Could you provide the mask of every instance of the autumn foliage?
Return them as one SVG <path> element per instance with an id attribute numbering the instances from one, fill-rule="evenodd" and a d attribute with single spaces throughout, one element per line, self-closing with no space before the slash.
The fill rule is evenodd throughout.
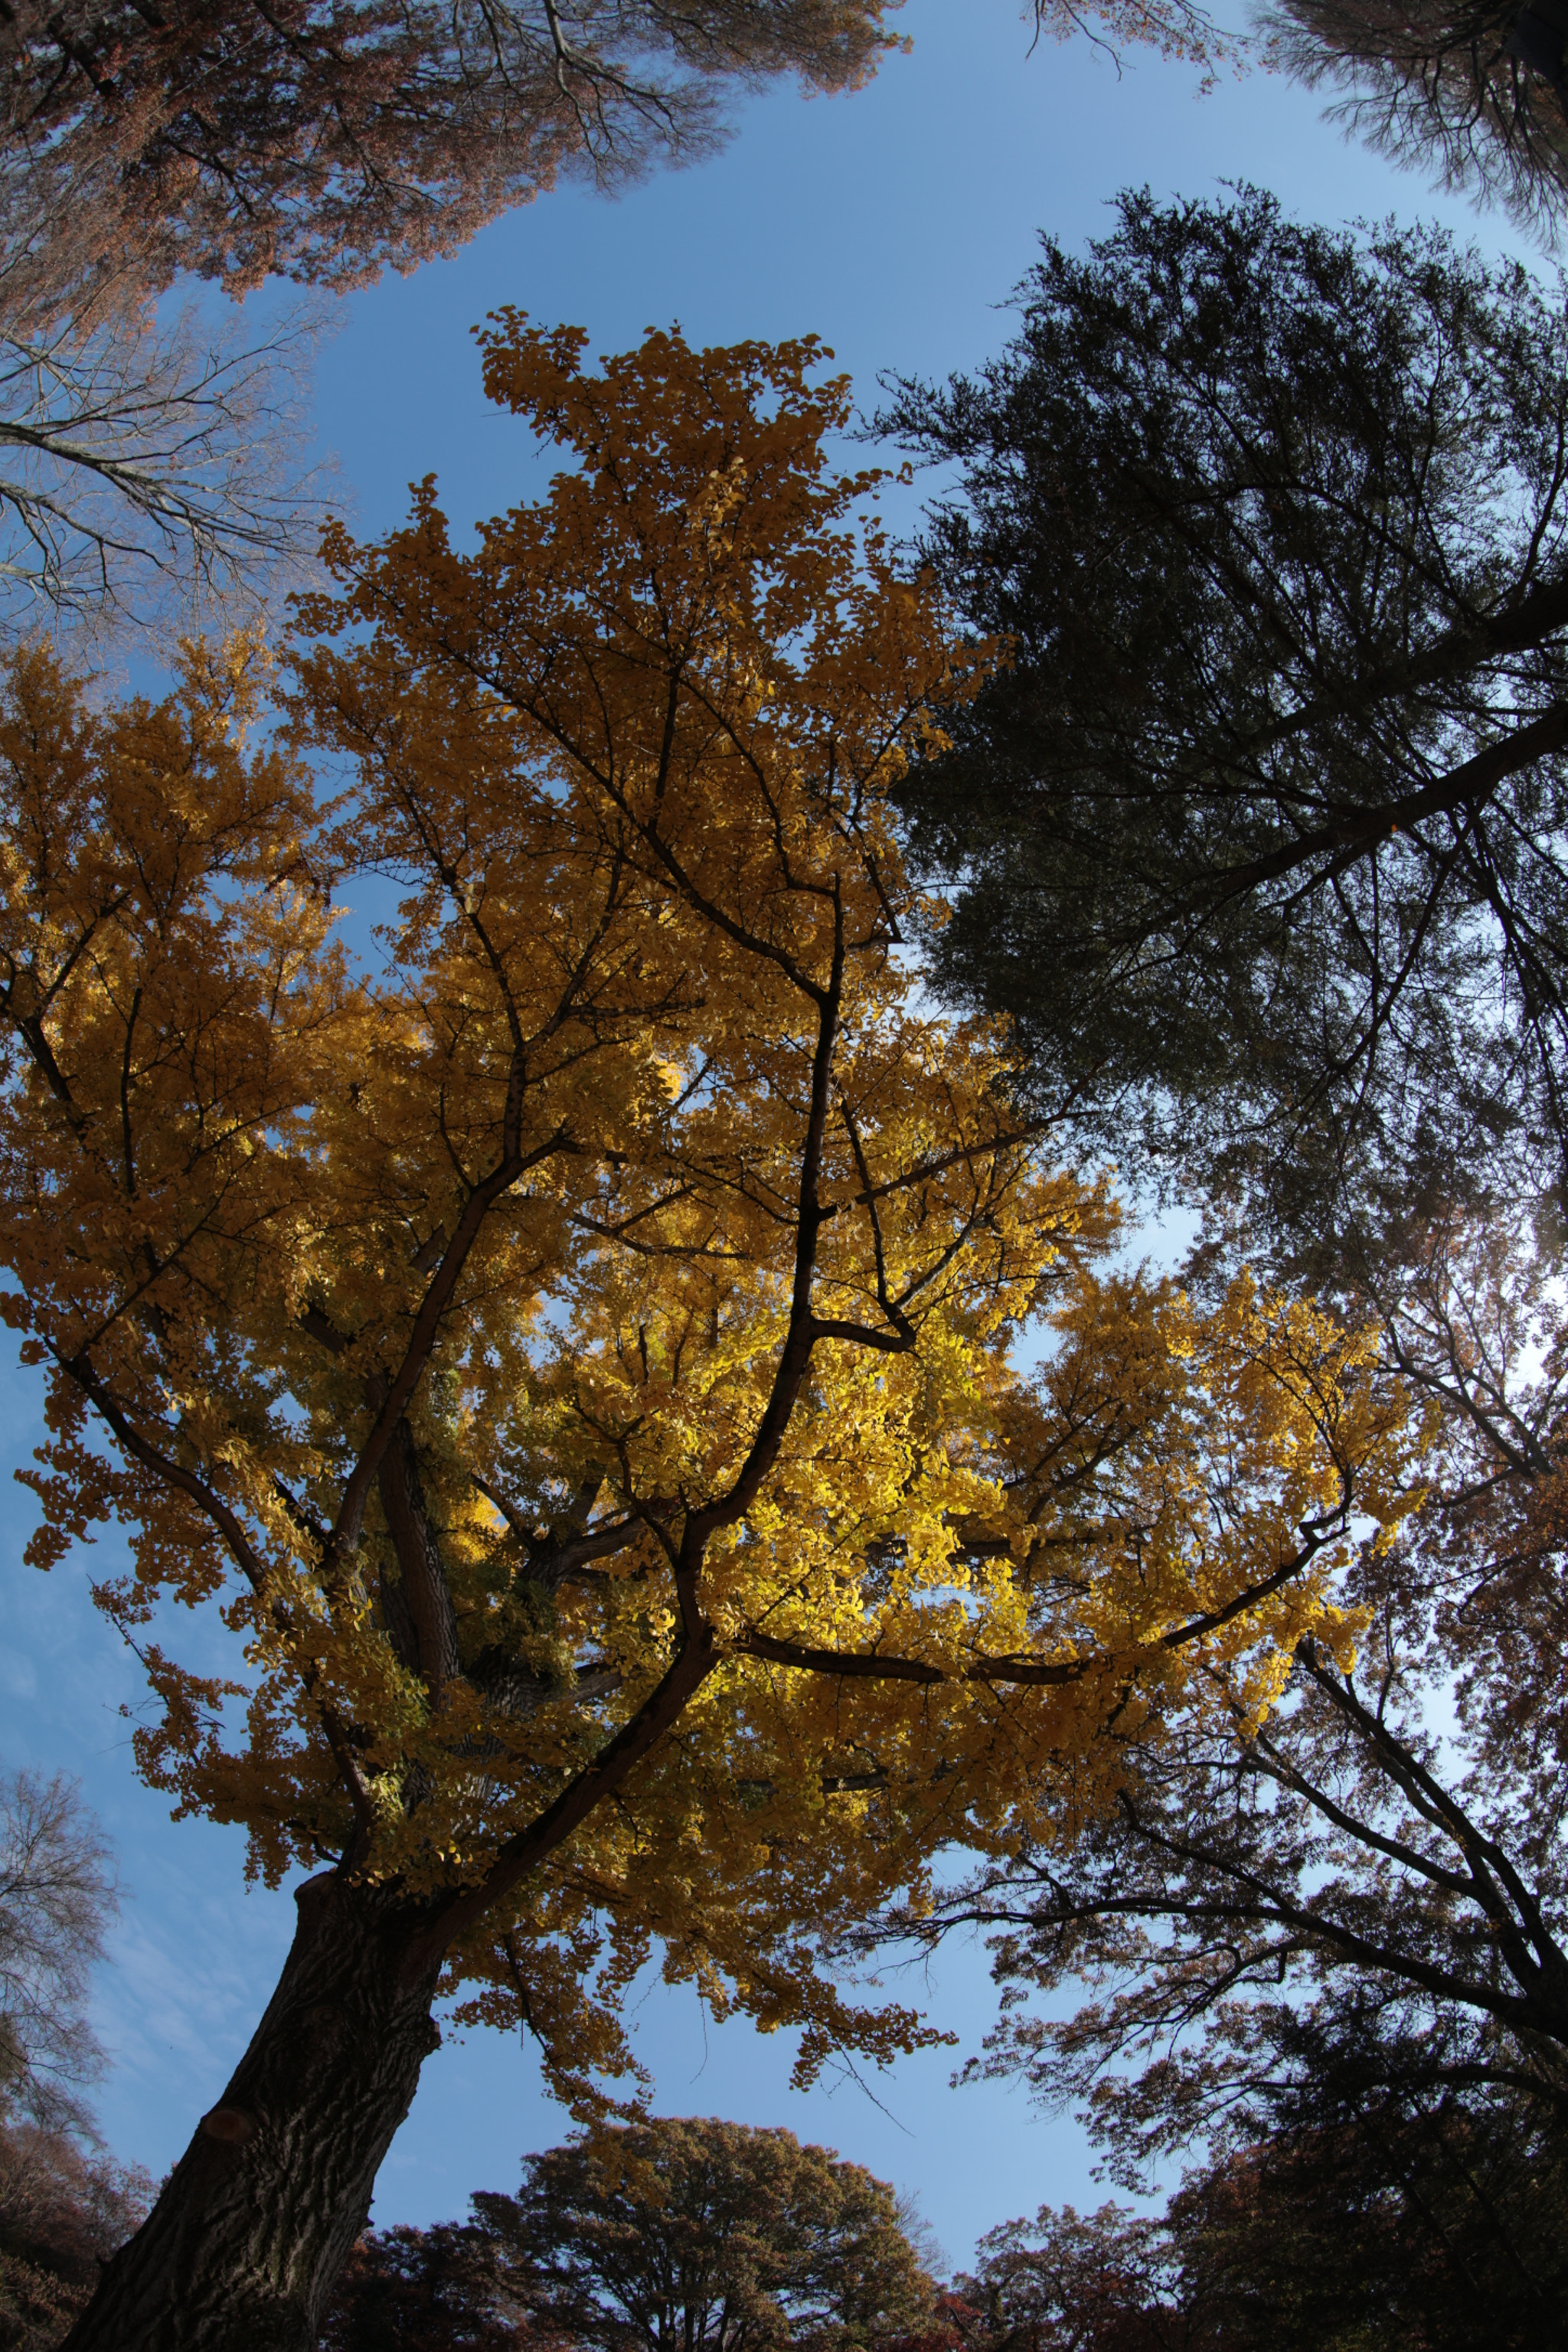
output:
<path id="1" fill-rule="evenodd" d="M 276 6 L 235 0 L 68 0 L 63 8 L 24 0 L 0 26 L 0 205 L 10 174 L 35 225 L 61 207 L 50 236 L 68 245 L 85 211 L 101 248 L 132 252 L 156 281 L 183 269 L 245 289 L 270 273 L 337 287 L 455 249 L 489 218 L 552 186 L 574 167 L 610 185 L 634 176 L 659 149 L 679 161 L 712 148 L 725 91 L 787 72 L 818 91 L 856 88 L 896 41 L 883 25 L 886 0 L 705 0 L 679 8 L 664 0 L 585 0 L 445 8 L 385 0 L 283 0 Z"/>
<path id="2" fill-rule="evenodd" d="M 101 2264 L 135 2226 L 147 2208 L 153 2184 L 143 2172 L 120 2168 L 68 2133 L 9 2120 L 0 2124 L 0 2345 L 5 2352 L 49 2352 L 87 2302 Z"/>
<path id="3" fill-rule="evenodd" d="M 956 1838 L 988 1852 L 1066 1832 L 1115 1786 L 1121 1746 L 1181 1696 L 1243 1726 L 1266 1709 L 1302 1635 L 1346 1654 L 1356 1633 L 1329 1579 L 1347 1543 L 1383 1541 L 1409 1507 L 1410 1416 L 1363 1335 L 1239 1282 L 1214 1311 L 1102 1264 L 1117 1219 L 1016 1111 L 1001 1031 L 933 1013 L 899 950 L 915 905 L 887 814 L 888 793 L 993 656 L 956 646 L 930 583 L 900 581 L 869 513 L 877 478 L 833 476 L 822 448 L 847 405 L 811 343 L 697 352 L 665 334 L 588 373 L 581 338 L 501 314 L 483 340 L 487 388 L 570 460 L 543 499 L 495 520 L 460 553 L 427 484 L 406 527 L 375 548 L 330 540 L 337 592 L 305 604 L 282 730 L 254 646 L 190 651 L 175 694 L 94 711 L 42 654 L 13 666 L 1 728 L 6 886 L 0 936 L 10 1057 L 0 1132 L 7 1316 L 50 1383 L 35 1559 L 59 1567 L 105 1519 L 130 1530 L 133 1565 L 94 1589 L 145 1655 L 158 1716 L 136 1736 L 142 1769 L 184 1810 L 246 1823 L 259 1873 L 313 1868 L 292 1968 L 310 1975 L 310 2066 L 284 2062 L 285 1992 L 78 2339 L 95 2344 L 171 2253 L 182 2200 L 215 2220 L 212 2342 L 294 2343 L 355 2230 L 375 2163 L 411 2095 L 440 1970 L 477 2017 L 531 2029 L 555 2084 L 581 2105 L 624 2057 L 615 2008 L 650 1948 L 724 2009 L 803 2028 L 801 2072 L 845 2041 L 884 2057 L 924 2031 L 900 2008 L 854 2006 L 821 1953 Z M 360 2071 L 384 2085 L 333 2190 L 258 2253 L 251 2213 L 307 2197 L 290 2147 Z M 236 1663 L 223 1677 L 184 1661 L 176 1604 L 222 1612 Z M 377 892 L 379 953 L 351 957 L 336 913 Z M 1047 1335 L 1035 1372 L 1015 1357 L 1031 1322 Z"/>

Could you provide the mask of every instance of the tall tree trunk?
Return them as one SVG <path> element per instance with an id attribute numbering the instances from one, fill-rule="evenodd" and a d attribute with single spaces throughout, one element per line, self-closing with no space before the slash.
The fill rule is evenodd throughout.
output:
<path id="1" fill-rule="evenodd" d="M 219 2104 L 207 2113 L 142 2229 L 111 2261 L 62 2352 L 310 2352 L 321 2307 L 353 2241 L 364 2226 L 377 2169 L 414 2097 L 422 2062 L 440 2040 L 430 2011 L 440 1964 L 426 1952 L 411 1963 L 416 1938 L 431 1926 L 430 1912 L 326 1873 L 299 1888 L 297 1933 L 277 1989 Z"/>

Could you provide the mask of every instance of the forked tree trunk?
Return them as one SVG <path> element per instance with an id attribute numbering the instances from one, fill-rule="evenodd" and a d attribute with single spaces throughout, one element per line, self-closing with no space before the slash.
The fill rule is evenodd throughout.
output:
<path id="1" fill-rule="evenodd" d="M 297 1933 L 277 1989 L 218 2105 L 207 2113 L 142 2229 L 113 2259 L 61 2352 L 306 2352 L 315 2345 L 319 2312 L 353 2242 L 364 2226 L 377 2169 L 412 2101 L 423 2061 L 440 2039 L 430 2013 L 440 1962 L 426 1954 L 408 1963 L 430 1914 L 325 1874 L 299 1889 Z"/>

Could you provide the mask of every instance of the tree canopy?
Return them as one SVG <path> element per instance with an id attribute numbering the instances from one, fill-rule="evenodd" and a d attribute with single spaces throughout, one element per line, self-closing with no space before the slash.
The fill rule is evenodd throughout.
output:
<path id="1" fill-rule="evenodd" d="M 758 2129 L 714 2119 L 656 2119 L 615 2131 L 594 2133 L 526 2160 L 518 2195 L 479 2194 L 473 2209 L 519 2304 L 563 2340 L 600 2352 L 764 2352 L 789 2343 L 819 2348 L 873 2345 L 906 2336 L 929 2315 L 935 2289 L 902 2229 L 895 2191 L 864 2169 L 783 2129 Z"/>
<path id="2" fill-rule="evenodd" d="M 1358 237 L 1290 224 L 1271 197 L 1244 190 L 1222 205 L 1124 196 L 1117 229 L 1079 260 L 1051 243 L 1022 291 L 1023 328 L 1011 348 L 973 379 L 896 386 L 885 423 L 923 458 L 957 461 L 961 487 L 933 511 L 920 551 L 975 631 L 1009 636 L 1015 658 L 951 724 L 952 751 L 920 761 L 902 791 L 919 862 L 956 901 L 933 946 L 935 977 L 961 1001 L 1012 1015 L 1037 1091 L 1123 1157 L 1138 1133 L 1168 1176 L 1249 1207 L 1276 1244 L 1338 1273 L 1347 1224 L 1382 1224 L 1444 1197 L 1533 1197 L 1564 1170 L 1562 815 L 1568 355 L 1563 309 L 1520 268 L 1491 269 L 1432 230 Z"/>
<path id="3" fill-rule="evenodd" d="M 75 2132 L 13 2120 L 0 2123 L 0 2345 L 5 2352 L 54 2352 L 90 2295 L 101 2266 L 143 2217 L 153 2186 L 144 2171 L 116 2166 Z"/>
<path id="4" fill-rule="evenodd" d="M 468 2224 L 374 2232 L 361 2242 L 339 2282 L 322 2336 L 323 2352 L 376 2352 L 390 2340 L 411 2347 L 596 2347 L 607 2352 L 738 2352 L 790 2344 L 816 2348 L 901 2344 L 931 2316 L 936 2291 L 906 2232 L 894 2190 L 864 2169 L 785 2131 L 757 2129 L 713 2118 L 662 2119 L 587 2132 L 525 2160 L 520 2192 L 476 2194 Z"/>
<path id="5" fill-rule="evenodd" d="M 696 154 L 713 143 L 720 91 L 785 71 L 825 91 L 856 87 L 895 40 L 884 26 L 885 0 L 713 0 L 677 8 L 661 0 L 588 0 L 560 8 L 551 0 L 499 7 L 290 0 L 281 8 L 235 0 L 74 1 L 62 11 L 37 0 L 8 13 L 0 44 L 5 72 L 0 139 L 26 167 L 21 199 L 36 210 L 60 180 L 103 211 L 106 235 L 123 214 L 152 275 L 183 269 L 243 288 L 271 273 L 342 286 L 453 249 L 496 214 L 551 186 L 563 168 L 581 168 L 607 182 L 636 174 L 654 149 Z"/>
<path id="6" fill-rule="evenodd" d="M 100 2267 L 145 2213 L 153 2184 L 142 2172 L 113 2165 L 100 2148 L 82 2095 L 104 2062 L 88 2018 L 89 1975 L 103 1958 L 117 1893 L 110 1849 L 72 1781 L 23 1770 L 0 1775 L 0 2345 L 5 2352 L 51 2352 L 87 2301 Z"/>
<path id="7" fill-rule="evenodd" d="M 1557 236 L 1568 186 L 1568 30 L 1553 0 L 1521 6 L 1517 0 L 1276 0 L 1258 13 L 1268 53 L 1310 85 L 1342 90 L 1331 111 L 1348 127 L 1398 161 L 1429 170 L 1444 188 L 1465 190 L 1501 204 L 1520 225 Z"/>
<path id="8" fill-rule="evenodd" d="M 1048 2208 L 994 2230 L 982 2241 L 976 2273 L 955 2282 L 957 2302 L 970 2317 L 958 2340 L 973 2347 L 1028 2346 L 1031 2352 L 1308 2352 L 1352 2345 L 1365 2352 L 1464 2352 L 1482 2343 L 1521 2352 L 1561 2333 L 1566 2299 L 1560 2246 L 1564 2187 L 1561 2140 L 1503 2111 L 1482 2131 L 1472 2116 L 1450 2114 L 1421 2130 L 1381 2113 L 1281 2130 L 1249 2148 L 1202 2162 L 1161 2217 L 1107 2203 L 1093 2214 Z"/>
<path id="9" fill-rule="evenodd" d="M 921 2031 L 905 2011 L 854 2005 L 818 1964 L 823 1947 L 960 1838 L 986 1846 L 1094 1810 L 1126 1735 L 1226 1668 L 1260 1715 L 1304 1634 L 1338 1657 L 1355 1634 L 1331 1591 L 1334 1561 L 1405 1516 L 1420 1433 L 1405 1387 L 1374 1370 L 1375 1336 L 1239 1280 L 1210 1307 L 1095 1265 L 1115 1216 L 1018 1113 L 995 1029 L 929 1009 L 895 950 L 916 913 L 886 803 L 915 744 L 980 674 L 864 518 L 876 478 L 831 476 L 820 445 L 848 401 L 809 343 L 699 352 L 666 334 L 589 373 L 579 336 L 500 316 L 486 340 L 488 387 L 574 460 L 542 501 L 494 520 L 461 555 L 426 483 L 408 525 L 374 548 L 329 541 L 342 592 L 305 603 L 286 732 L 261 729 L 255 649 L 191 650 L 175 695 L 93 709 L 41 652 L 17 658 L 0 726 L 5 812 L 4 1309 L 50 1383 L 34 1559 L 58 1567 L 100 1521 L 128 1528 L 132 1564 L 95 1589 L 145 1655 L 158 1714 L 136 1734 L 141 1768 L 184 1810 L 245 1823 L 262 1874 L 309 1866 L 294 1951 L 249 2052 L 76 2333 L 126 2352 L 178 2293 L 195 2343 L 299 2351 L 415 2086 L 437 1986 L 468 1984 L 466 2015 L 529 2027 L 568 2096 L 623 2063 L 615 2007 L 653 1944 L 713 2003 L 803 2029 L 802 2070 L 845 2041 L 882 2055 Z M 333 902 L 391 879 L 383 968 L 357 968 L 333 933 Z M 220 1607 L 236 1643 L 232 1675 L 181 1660 L 169 1603 Z M 1037 1377 L 1011 1368 L 1014 1334 L 1043 1315 L 1056 1338 Z"/>
<path id="10" fill-rule="evenodd" d="M 1041 2342 L 1108 2346 L 1532 2343 L 1561 2330 L 1565 2281 L 1552 2256 L 1568 2080 L 1568 1851 L 1562 1785 L 1564 1049 L 1563 402 L 1568 383 L 1563 299 L 1428 233 L 1336 236 L 1287 223 L 1272 199 L 1244 189 L 1221 206 L 1123 198 L 1118 231 L 1077 261 L 1048 244 L 1013 347 L 977 380 L 895 386 L 889 420 L 915 448 L 962 467 L 921 547 L 978 639 L 1006 635 L 1015 650 L 900 789 L 918 860 L 955 903 L 929 930 L 937 981 L 961 1003 L 1011 1013 L 1030 1064 L 1025 1092 L 1206 1210 L 1186 1274 L 1199 1297 L 1247 1243 L 1318 1278 L 1377 1322 L 1379 1358 L 1426 1401 L 1426 1499 L 1394 1544 L 1350 1564 L 1338 1594 L 1363 1626 L 1352 1665 L 1301 1640 L 1268 1720 L 1215 1704 L 1130 1745 L 1115 1801 L 1068 1845 L 1046 1840 L 985 1864 L 894 1931 L 931 1942 L 959 1924 L 989 1931 L 1005 2009 L 976 2066 L 1025 2076 L 1051 2105 L 1080 2096 L 1119 2180 L 1142 2189 L 1155 2163 L 1208 2146 L 1164 2221 L 1068 2213 L 997 2234 L 983 2288 Z"/>
<path id="11" fill-rule="evenodd" d="M 1388 1286 L 1383 1346 L 1437 1414 L 1426 1501 L 1394 1547 L 1352 1570 L 1341 1597 L 1367 1612 L 1355 1668 L 1331 1668 L 1308 1641 L 1268 1723 L 1212 1729 L 1172 1720 L 1129 1761 L 1116 1803 L 1066 1852 L 1043 1845 L 985 1867 L 902 1929 L 930 1942 L 961 1923 L 985 1930 L 1006 2000 L 976 2069 L 1025 2076 L 1047 2105 L 1080 2097 L 1119 2181 L 1141 2189 L 1167 2159 L 1205 2150 L 1162 2229 L 1093 2237 L 1093 2261 L 1121 2276 L 1114 2309 L 1161 2307 L 1233 2330 L 1237 2342 L 1321 2343 L 1362 2327 L 1372 2344 L 1533 2343 L 1561 2330 L 1568 2275 L 1555 2259 L 1568 2104 L 1568 1854 L 1563 1778 L 1563 1599 L 1562 1244 L 1526 1245 L 1500 1223 L 1456 1219 L 1428 1235 L 1425 1265 Z M 1065 2276 L 1068 2215 L 1041 2275 Z"/>
<path id="12" fill-rule="evenodd" d="M 319 2352 L 566 2352 L 552 2335 L 526 2318 L 501 2273 L 494 2240 L 471 2225 L 439 2224 L 423 2230 L 405 2225 L 367 2233 L 353 2248 L 336 2282 L 322 2317 Z"/>
<path id="13" fill-rule="evenodd" d="M 340 288 L 454 250 L 488 220 L 577 173 L 607 188 L 626 184 L 660 156 L 678 163 L 708 153 L 725 134 L 725 103 L 742 90 L 787 74 L 811 92 L 859 89 L 903 42 L 892 24 L 900 0 L 526 0 L 447 8 L 387 0 L 19 0 L 0 23 L 0 231 L 37 248 L 47 219 L 47 282 L 91 285 L 106 254 L 161 284 L 181 268 L 243 289 L 273 274 Z M 1197 0 L 1102 0 L 1090 13 L 1112 44 L 1146 43 L 1194 61 L 1209 78 L 1238 51 Z M 1068 0 L 1032 0 L 1035 33 L 1062 40 L 1085 30 L 1085 14 Z"/>

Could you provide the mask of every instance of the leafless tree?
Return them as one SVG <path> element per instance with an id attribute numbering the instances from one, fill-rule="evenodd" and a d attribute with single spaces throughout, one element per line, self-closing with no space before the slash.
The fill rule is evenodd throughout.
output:
<path id="1" fill-rule="evenodd" d="M 105 1933 L 118 1906 L 111 1853 L 71 1780 L 22 1770 L 0 1777 L 0 2122 L 30 2122 L 49 2132 L 88 2129 L 79 2093 L 101 2065 L 101 2053 L 85 2015 L 89 1972 L 103 1952 Z"/>
<path id="2" fill-rule="evenodd" d="M 309 313 L 288 314 L 248 333 L 237 310 L 226 320 L 191 305 L 170 320 L 110 278 L 100 280 L 75 315 L 43 317 L 33 301 L 26 253 L 17 257 L 17 299 L 11 305 L 5 258 L 0 258 L 0 635 L 111 626 L 256 607 L 285 575 L 301 569 L 323 514 L 319 482 L 301 459 L 303 375 L 313 327 Z"/>

